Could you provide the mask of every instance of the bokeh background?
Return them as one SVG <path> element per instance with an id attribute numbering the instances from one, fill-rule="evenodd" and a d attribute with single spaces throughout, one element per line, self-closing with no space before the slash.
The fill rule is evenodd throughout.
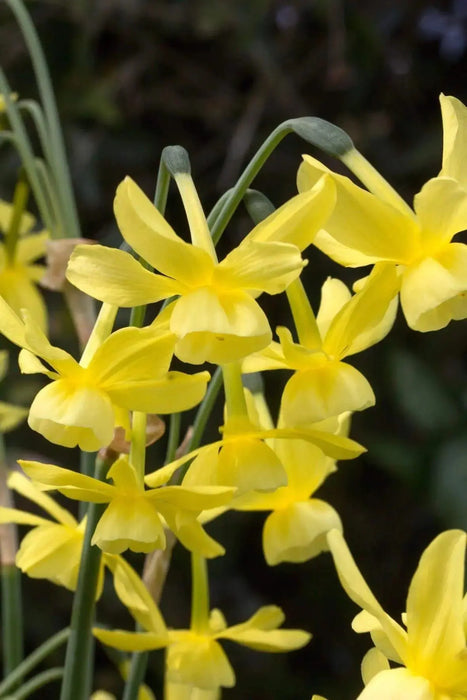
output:
<path id="1" fill-rule="evenodd" d="M 302 115 L 316 115 L 338 124 L 350 134 L 358 147 L 409 201 L 427 179 L 439 171 L 442 146 L 438 97 L 440 91 L 467 100 L 467 0 L 440 2 L 424 0 L 245 0 L 218 2 L 210 0 L 38 0 L 28 4 L 49 60 L 65 132 L 84 235 L 115 246 L 120 242 L 112 214 L 112 200 L 117 183 L 128 173 L 151 195 L 162 147 L 178 143 L 189 149 L 195 181 L 207 210 L 236 179 L 250 156 L 279 122 Z M 354 418 L 352 436 L 368 447 L 368 455 L 341 466 L 318 493 L 340 511 L 351 549 L 379 599 L 394 616 L 404 609 L 407 587 L 421 551 L 443 527 L 467 527 L 466 334 L 462 323 L 425 335 L 409 332 L 400 316 L 389 340 L 355 359 L 376 390 L 377 406 Z M 312 630 L 315 638 L 305 650 L 285 656 L 262 655 L 229 645 L 228 652 L 238 676 L 237 687 L 224 693 L 231 700 L 298 700 L 319 693 L 333 700 L 351 700 L 361 689 L 359 663 L 370 642 L 351 633 L 350 622 L 357 610 L 340 589 L 329 556 L 323 555 L 307 564 L 266 567 L 261 552 L 262 515 L 231 514 L 212 525 L 212 531 L 227 547 L 227 556 L 212 563 L 212 605 L 221 606 L 231 624 L 242 620 L 259 605 L 273 602 L 284 606 L 288 624 Z M 24 581 L 28 651 L 67 622 L 71 596 L 46 582 Z M 274 154 L 254 184 L 278 205 L 295 193 L 295 174 L 306 145 L 289 135 Z M 15 90 L 25 97 L 37 96 L 31 68 L 18 28 L 4 4 L 0 11 L 1 62 Z M 188 622 L 189 558 L 180 548 L 176 552 L 161 605 L 169 624 L 185 626 Z M 24 427 L 7 436 L 10 459 L 26 453 L 69 466 L 78 463 L 75 452 L 53 448 Z M 318 302 L 320 285 L 328 274 L 353 278 L 312 249 L 306 278 L 314 304 Z M 17 156 L 4 145 L 0 151 L 0 197 L 11 199 L 18 167 Z M 3 399 L 28 403 L 41 380 L 16 376 L 2 385 Z M 71 346 L 73 341 L 61 302 L 51 295 L 53 339 Z M 98 651 L 97 686 L 122 693 L 111 664 L 103 651 Z M 250 226 L 246 212 L 240 210 L 224 236 L 228 245 L 237 242 Z M 99 618 L 125 626 L 130 622 L 115 603 L 100 604 Z M 160 657 L 152 655 L 147 679 L 156 692 L 160 687 Z M 171 221 L 185 230 L 176 194 L 172 191 L 167 212 Z M 285 306 L 276 299 L 265 302 L 274 324 L 285 321 Z M 268 393 L 274 406 L 284 376 L 268 376 Z M 58 697 L 58 689 L 50 686 L 39 698 Z M 323 157 L 326 163 L 342 172 L 340 164 Z"/>

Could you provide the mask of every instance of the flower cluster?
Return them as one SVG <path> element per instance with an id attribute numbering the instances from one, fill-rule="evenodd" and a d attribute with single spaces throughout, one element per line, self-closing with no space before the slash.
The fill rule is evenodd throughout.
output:
<path id="1" fill-rule="evenodd" d="M 106 571 L 112 576 L 117 597 L 138 624 L 134 632 L 94 626 L 93 635 L 104 644 L 131 653 L 165 648 L 166 699 L 216 699 L 222 687 L 233 687 L 236 677 L 220 642 L 227 639 L 260 651 L 281 652 L 301 648 L 311 637 L 306 631 L 280 628 L 285 616 L 274 604 L 262 607 L 244 622 L 229 627 L 220 611 L 209 607 L 207 559 L 225 554 L 224 547 L 204 529 L 216 517 L 229 518 L 229 511 L 268 511 L 263 530 L 264 557 L 269 565 L 306 561 L 329 549 L 345 591 L 363 609 L 352 625 L 357 632 L 370 632 L 375 646 L 363 660 L 364 699 L 417 698 L 423 700 L 467 697 L 467 653 L 464 624 L 463 571 L 465 533 L 455 530 L 441 534 L 425 551 L 411 585 L 403 628 L 383 610 L 362 578 L 343 539 L 341 518 L 333 506 L 315 495 L 326 478 L 337 471 L 336 461 L 356 458 L 365 448 L 349 437 L 352 413 L 372 407 L 376 398 L 367 377 L 345 360 L 383 340 L 395 322 L 399 300 L 409 327 L 419 331 L 434 331 L 467 316 L 467 245 L 453 238 L 467 227 L 467 108 L 454 97 L 441 96 L 444 136 L 443 169 L 416 194 L 413 211 L 352 147 L 340 156 L 362 181 L 365 189 L 306 155 L 298 171 L 298 194 L 276 210 L 256 214 L 252 231 L 220 261 L 211 232 L 221 214 L 206 218 L 181 148 L 168 162 L 186 213 L 191 242 L 176 233 L 160 211 L 129 176 L 118 187 L 114 204 L 115 217 L 125 243 L 120 249 L 81 243 L 70 256 L 66 276 L 70 284 L 103 304 L 80 361 L 47 339 L 45 316 L 34 285 L 42 268 L 31 263 L 43 254 L 47 233 L 29 234 L 33 223 L 24 215 L 13 245 L 0 247 L 0 332 L 20 349 L 19 366 L 24 374 L 40 373 L 49 380 L 31 402 L 28 425 L 52 443 L 92 453 L 100 450 L 96 476 L 36 460 L 18 460 L 23 473 L 11 472 L 8 486 L 46 511 L 51 518 L 1 506 L 0 522 L 32 526 L 17 552 L 16 565 L 29 576 L 46 578 L 71 590 L 80 589 L 79 570 L 90 551 L 98 560 L 91 600 L 99 600 Z M 192 557 L 193 594 L 191 623 L 186 629 L 170 629 L 144 581 L 122 556 L 127 552 L 168 555 L 172 540 L 182 543 Z M 342 266 L 368 268 L 350 290 L 339 278 L 328 278 L 322 286 L 320 304 L 315 314 L 301 277 L 314 245 Z M 146 467 L 146 415 L 171 415 L 171 447 L 165 464 Z M 286 295 L 295 327 L 273 329 L 261 306 L 261 294 Z M 201 431 L 220 384 L 223 379 L 225 406 L 218 440 L 200 446 Z M 271 416 L 259 374 L 281 369 L 288 372 L 276 418 Z M 142 315 L 128 327 L 114 328 L 119 307 L 136 308 L 164 301 L 146 325 Z M 175 414 L 199 406 L 192 439 L 181 446 Z M 52 489 L 71 500 L 93 504 L 80 522 L 50 496 Z M 24 411 L 3 405 L 3 431 L 22 417 Z M 114 434 L 123 429 L 130 450 L 117 449 Z M 151 697 L 151 691 L 141 686 L 140 697 Z"/>

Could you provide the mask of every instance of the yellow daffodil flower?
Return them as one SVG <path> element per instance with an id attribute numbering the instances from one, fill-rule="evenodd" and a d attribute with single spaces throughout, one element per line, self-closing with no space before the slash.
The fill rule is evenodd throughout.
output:
<path id="1" fill-rule="evenodd" d="M 436 537 L 423 553 L 409 588 L 406 612 L 403 616 L 405 628 L 393 620 L 382 608 L 368 587 L 357 567 L 340 532 L 333 530 L 328 534 L 328 542 L 341 583 L 349 597 L 364 610 L 354 619 L 353 628 L 358 632 L 370 632 L 375 646 L 365 657 L 362 664 L 362 673 L 366 686 L 357 700 L 456 700 L 467 697 L 467 652 L 464 622 L 464 567 L 466 543 L 466 533 L 459 530 L 446 531 Z M 389 660 L 402 665 L 397 668 L 390 668 Z"/>
<path id="2" fill-rule="evenodd" d="M 45 256 L 47 241 L 49 237 L 48 232 L 30 233 L 36 223 L 34 217 L 25 211 L 22 215 L 19 230 L 19 235 L 11 252 L 5 242 L 0 242 L 0 294 L 18 314 L 23 307 L 29 311 L 41 328 L 45 329 L 47 324 L 47 316 L 46 307 L 42 297 L 36 286 L 44 274 L 45 267 L 34 262 Z M 13 215 L 13 206 L 6 202 L 0 200 L 0 231 L 5 235 L 9 228 L 11 219 Z"/>
<path id="3" fill-rule="evenodd" d="M 341 522 L 338 514 L 329 504 L 312 496 L 331 472 L 336 469 L 334 460 L 328 457 L 314 445 L 301 440 L 274 440 L 272 446 L 287 475 L 287 484 L 282 486 L 272 493 L 247 493 L 235 499 L 231 507 L 239 510 L 262 511 L 272 511 L 264 523 L 262 540 L 265 559 L 270 566 L 285 562 L 304 562 L 316 556 L 327 548 L 326 533 L 335 528 L 342 530 Z M 342 416 L 338 428 L 339 433 L 348 429 L 348 416 Z"/>
<path id="4" fill-rule="evenodd" d="M 393 323 L 397 307 L 397 276 L 393 268 L 386 266 L 377 266 L 361 289 L 352 296 L 346 286 L 340 280 L 328 278 L 322 287 L 320 308 L 312 327 L 301 343 L 295 343 L 289 330 L 283 327 L 276 329 L 281 343 L 274 342 L 266 349 L 246 359 L 242 365 L 243 372 L 249 372 L 274 369 L 293 369 L 295 373 L 287 383 L 282 396 L 281 413 L 286 424 L 299 425 L 318 422 L 347 411 L 363 410 L 375 403 L 374 393 L 366 378 L 356 369 L 342 360 L 346 357 L 361 351 L 380 341 L 389 331 Z"/>
<path id="5" fill-rule="evenodd" d="M 28 409 L 23 408 L 6 402 L 0 401 L 0 433 L 4 433 L 17 427 L 28 415 Z M 8 367 L 8 355 L 7 351 L 0 351 L 0 381 L 5 377 Z"/>
<path id="6" fill-rule="evenodd" d="M 212 486 L 201 486 L 189 487 L 165 484 L 174 472 L 174 468 L 163 468 L 156 471 L 157 487 L 147 491 L 127 456 L 123 455 L 113 463 L 107 475 L 114 483 L 110 484 L 70 470 L 38 462 L 19 460 L 21 467 L 32 480 L 40 485 L 55 488 L 61 493 L 70 498 L 84 501 L 109 504 L 97 524 L 92 541 L 104 551 L 115 555 L 129 549 L 138 552 L 147 552 L 165 548 L 166 542 L 162 517 L 182 543 L 189 549 L 197 552 L 206 557 L 213 557 L 224 553 L 224 548 L 205 533 L 197 518 L 201 511 L 226 505 L 231 499 L 235 489 Z"/>
<path id="7" fill-rule="evenodd" d="M 18 568 L 32 578 L 44 578 L 70 590 L 76 590 L 86 521 L 84 518 L 79 524 L 71 514 L 59 505 L 48 495 L 42 491 L 27 478 L 18 472 L 11 472 L 8 478 L 8 487 L 28 499 L 44 510 L 52 519 L 13 508 L 0 507 L 0 523 L 14 523 L 34 527 L 22 540 L 16 558 Z M 103 564 L 101 564 L 97 589 L 97 597 L 101 594 L 103 580 Z"/>
<path id="8" fill-rule="evenodd" d="M 72 284 L 94 297 L 122 307 L 130 307 L 158 301 L 175 295 L 179 298 L 172 304 L 169 325 L 178 340 L 174 353 L 183 361 L 196 364 L 207 361 L 219 364 L 235 361 L 267 345 L 271 338 L 269 322 L 255 299 L 262 293 L 275 294 L 282 292 L 299 275 L 304 264 L 299 251 L 311 242 L 315 233 L 325 221 L 334 202 L 334 187 L 324 178 L 309 191 L 292 199 L 261 223 L 233 250 L 222 261 L 218 262 L 201 205 L 190 176 L 182 173 L 175 178 L 181 192 L 192 235 L 192 245 L 179 237 L 137 185 L 128 176 L 118 187 L 115 200 L 115 215 L 122 234 L 129 245 L 160 274 L 149 272 L 127 252 L 98 246 L 78 246 L 71 257 L 67 275 Z"/>
<path id="9" fill-rule="evenodd" d="M 117 577 L 114 570 L 114 579 L 117 595 L 144 630 L 140 632 L 94 628 L 93 633 L 102 643 L 126 651 L 141 651 L 167 647 L 167 666 L 166 677 L 169 684 L 183 685 L 216 693 L 220 687 L 232 687 L 235 683 L 234 672 L 218 640 L 227 639 L 259 651 L 282 652 L 297 649 L 308 643 L 311 635 L 301 630 L 278 629 L 284 620 L 283 612 L 276 606 L 264 606 L 243 623 L 228 628 L 221 611 L 212 610 L 206 630 L 173 630 L 167 629 L 158 609 L 141 580 L 124 561 L 115 566 L 125 566 L 125 571 Z"/>
<path id="10" fill-rule="evenodd" d="M 0 331 L 12 342 L 23 348 L 20 354 L 20 368 L 23 373 L 43 373 L 53 381 L 38 392 L 30 408 L 28 423 L 31 427 L 52 442 L 69 447 L 79 446 L 84 451 L 94 451 L 111 443 L 115 427 L 119 425 L 127 427 L 129 410 L 161 414 L 181 411 L 196 405 L 204 395 L 209 374 L 204 372 L 191 375 L 168 371 L 176 336 L 170 333 L 132 327 L 120 329 L 108 336 L 90 357 L 83 355 L 80 364 L 66 351 L 53 346 L 27 312 L 23 312 L 25 321 L 20 320 L 4 300 L 0 298 Z M 47 362 L 45 366 L 39 358 Z"/>
<path id="11" fill-rule="evenodd" d="M 327 426 L 318 424 L 309 426 L 293 427 L 263 428 L 246 417 L 235 416 L 227 421 L 222 429 L 223 439 L 214 443 L 200 447 L 168 465 L 175 468 L 195 457 L 182 481 L 185 486 L 191 487 L 205 484 L 231 486 L 237 488 L 237 494 L 252 491 L 271 491 L 287 483 L 287 475 L 280 460 L 271 447 L 265 441 L 271 438 L 286 442 L 299 439 L 312 443 L 325 454 L 337 459 L 353 459 L 366 450 L 356 442 L 327 430 Z M 154 486 L 158 478 L 158 471 L 146 476 L 145 481 L 148 486 Z"/>
<path id="12" fill-rule="evenodd" d="M 376 194 L 366 191 L 342 175 L 332 174 L 336 187 L 337 197 L 336 206 L 322 231 L 314 238 L 315 245 L 340 264 L 352 267 L 358 267 L 383 261 L 396 265 L 400 274 L 400 291 L 401 305 L 409 326 L 418 331 L 438 330 L 452 321 L 467 317 L 467 246 L 460 242 L 451 242 L 454 236 L 467 228 L 467 176 L 465 170 L 467 155 L 467 109 L 457 98 L 441 95 L 444 141 L 442 169 L 438 176 L 429 180 L 414 198 L 414 211 L 396 197 L 388 185 L 386 190 L 374 187 Z M 298 173 L 298 189 L 302 192 L 313 186 L 322 175 L 331 172 L 318 161 L 305 155 Z M 365 184 L 372 190 L 372 177 L 367 177 Z M 345 161 L 352 167 L 352 152 Z"/>

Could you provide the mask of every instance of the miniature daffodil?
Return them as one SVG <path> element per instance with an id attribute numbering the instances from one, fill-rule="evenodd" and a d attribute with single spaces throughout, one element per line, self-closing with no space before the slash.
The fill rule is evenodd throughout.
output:
<path id="1" fill-rule="evenodd" d="M 160 274 L 151 273 L 126 252 L 99 246 L 78 246 L 71 257 L 66 277 L 77 287 L 98 299 L 123 307 L 151 303 L 176 295 L 178 299 L 171 305 L 169 328 L 177 337 L 175 353 L 183 361 L 196 364 L 206 361 L 222 364 L 239 359 L 267 345 L 271 338 L 269 322 L 255 299 L 262 293 L 275 294 L 282 292 L 299 275 L 304 264 L 299 249 L 310 243 L 315 233 L 324 222 L 334 202 L 334 189 L 325 178 L 308 192 L 297 196 L 256 227 L 245 239 L 219 263 L 217 258 L 202 209 L 190 176 L 185 173 L 175 177 L 181 193 L 191 231 L 192 245 L 179 237 L 137 185 L 128 176 L 118 187 L 115 200 L 115 215 L 123 236 L 129 245 Z"/>
<path id="2" fill-rule="evenodd" d="M 328 534 L 328 542 L 341 583 L 349 597 L 364 610 L 354 619 L 353 628 L 358 632 L 370 632 L 375 646 L 363 659 L 362 672 L 366 686 L 357 700 L 415 700 L 455 700 L 467 697 L 467 652 L 464 622 L 464 567 L 466 543 L 466 533 L 459 530 L 446 531 L 436 537 L 423 553 L 409 589 L 403 627 L 391 618 L 382 608 L 363 579 L 342 536 L 336 529 Z M 396 668 L 390 667 L 389 660 L 401 665 Z"/>
<path id="3" fill-rule="evenodd" d="M 457 98 L 440 95 L 444 140 L 442 168 L 438 176 L 429 180 L 414 198 L 414 211 L 397 198 L 388 186 L 388 198 L 379 187 L 374 194 L 358 186 L 344 176 L 331 174 L 336 186 L 336 206 L 326 224 L 314 240 L 315 245 L 340 264 L 356 267 L 383 262 L 394 264 L 400 273 L 400 301 L 408 324 L 414 330 L 427 331 L 440 329 L 452 321 L 467 317 L 467 246 L 460 242 L 452 242 L 453 237 L 467 228 L 467 177 L 465 173 L 465 163 L 467 156 L 467 109 Z M 298 173 L 298 189 L 302 192 L 313 186 L 322 175 L 331 172 L 318 161 L 305 155 Z M 372 178 L 367 178 L 365 184 L 372 190 Z M 352 168 L 352 153 L 346 160 Z"/>

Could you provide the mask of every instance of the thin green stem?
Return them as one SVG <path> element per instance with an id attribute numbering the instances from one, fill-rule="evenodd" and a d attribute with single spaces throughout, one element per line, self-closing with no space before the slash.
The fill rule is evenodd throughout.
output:
<path id="1" fill-rule="evenodd" d="M 17 549 L 17 533 L 15 524 L 6 524 L 2 533 L 1 552 L 1 589 L 3 657 L 4 675 L 10 674 L 23 660 L 23 625 L 21 579 L 21 574 L 15 563 L 15 557 Z M 6 453 L 3 435 L 0 432 L 0 457 L 1 503 L 5 506 L 11 506 L 10 493 L 6 481 Z"/>
<path id="2" fill-rule="evenodd" d="M 29 194 L 29 188 L 23 172 L 20 175 L 15 188 L 13 199 L 13 211 L 6 235 L 5 240 L 5 251 L 7 256 L 10 261 L 14 261 L 16 247 L 18 240 L 20 231 L 21 221 L 27 205 Z"/>
<path id="3" fill-rule="evenodd" d="M 19 664 L 0 684 L 0 697 L 3 697 L 10 692 L 14 690 L 23 677 L 27 675 L 50 654 L 66 642 L 71 630 L 67 627 L 54 635 L 44 642 Z"/>
<path id="4" fill-rule="evenodd" d="M 11 89 L 4 73 L 0 68 L 0 92 L 2 93 L 5 103 L 5 108 L 14 136 L 15 144 L 27 174 L 43 222 L 53 238 L 57 236 L 53 226 L 53 222 L 41 183 L 37 173 L 34 153 L 19 110 L 18 108 L 10 97 Z"/>
<path id="5" fill-rule="evenodd" d="M 215 220 L 212 225 L 211 234 L 214 244 L 217 244 L 233 214 L 239 205 L 246 191 L 266 161 L 285 136 L 293 131 L 292 127 L 286 122 L 276 128 L 265 141 L 247 166 L 238 180 L 235 186 L 231 189 L 230 194 L 225 200 Z"/>
<path id="6" fill-rule="evenodd" d="M 308 348 L 312 349 L 321 347 L 322 343 L 319 331 L 314 314 L 303 284 L 300 279 L 295 279 L 289 286 L 286 291 L 287 296 L 297 332 L 300 344 Z"/>
<path id="7" fill-rule="evenodd" d="M 43 113 L 40 106 L 35 100 L 28 99 L 17 102 L 19 109 L 29 115 L 31 118 L 39 138 L 41 146 L 45 159 L 49 161 L 51 160 L 51 153 L 46 124 Z"/>
<path id="8" fill-rule="evenodd" d="M 95 545 L 91 546 L 91 539 L 98 521 L 106 506 L 102 504 L 90 503 L 88 510 L 77 587 L 73 602 L 70 629 L 70 635 L 67 646 L 64 675 L 61 691 L 60 700 L 87 700 L 90 694 L 91 660 L 90 651 L 93 643 L 92 630 L 97 585 L 101 560 L 101 550 Z M 109 462 L 97 458 L 94 477 L 102 480 L 109 467 Z"/>
<path id="9" fill-rule="evenodd" d="M 133 411 L 132 416 L 132 426 L 131 441 L 129 459 L 134 468 L 139 482 L 142 489 L 144 489 L 145 459 L 146 449 L 146 436 L 147 414 L 139 411 Z"/>
<path id="10" fill-rule="evenodd" d="M 54 681 L 60 680 L 63 676 L 65 670 L 61 667 L 56 667 L 40 673 L 21 686 L 21 688 L 15 692 L 14 696 L 7 696 L 4 700 L 24 700 L 42 687 Z"/>
<path id="11" fill-rule="evenodd" d="M 129 675 L 125 685 L 122 700 L 137 700 L 141 684 L 143 683 L 147 667 L 149 652 L 142 652 L 140 653 L 134 653 L 131 659 Z"/>
<path id="12" fill-rule="evenodd" d="M 175 413 L 170 416 L 169 433 L 166 454 L 165 460 L 165 464 L 172 462 L 175 458 L 177 449 L 179 445 L 180 441 L 181 417 L 181 413 Z"/>
<path id="13" fill-rule="evenodd" d="M 207 564 L 206 559 L 199 554 L 192 552 L 191 555 L 192 577 L 192 594 L 191 617 L 190 628 L 195 632 L 202 634 L 207 631 L 209 623 L 209 588 Z"/>
<path id="14" fill-rule="evenodd" d="M 34 158 L 37 173 L 47 201 L 47 205 L 51 216 L 54 222 L 53 227 L 57 238 L 63 238 L 66 224 L 63 218 L 63 214 L 60 202 L 57 198 L 57 189 L 54 184 L 52 174 L 49 170 L 47 163 L 41 158 Z"/>
<path id="15" fill-rule="evenodd" d="M 247 415 L 247 407 L 241 375 L 241 362 L 233 362 L 222 366 L 227 412 L 228 417 Z"/>
<path id="16" fill-rule="evenodd" d="M 67 224 L 65 236 L 74 237 L 81 237 L 81 233 L 68 165 L 65 153 L 64 141 L 53 89 L 45 57 L 36 30 L 26 9 L 21 0 L 6 0 L 6 1 L 16 18 L 24 37 L 32 63 L 35 74 L 47 125 L 48 136 L 52 158 L 51 167 L 55 174 L 55 179 L 60 192 L 60 198 L 63 204 L 63 209 Z"/>

